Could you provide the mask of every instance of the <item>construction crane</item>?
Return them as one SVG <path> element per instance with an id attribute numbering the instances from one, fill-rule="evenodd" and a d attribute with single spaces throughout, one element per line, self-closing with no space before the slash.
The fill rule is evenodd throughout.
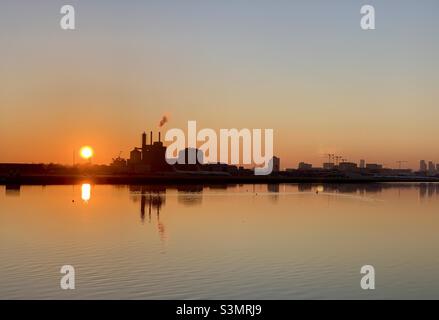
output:
<path id="1" fill-rule="evenodd" d="M 338 165 L 340 160 L 344 157 L 341 156 L 335 156 L 335 160 L 336 158 L 335 163 L 337 165 Z"/>
<path id="2" fill-rule="evenodd" d="M 122 158 L 121 159 L 122 152 L 121 150 L 116 158 L 112 158 L 112 165 L 115 166 L 125 166 L 126 164 L 126 160 Z"/>
<path id="3" fill-rule="evenodd" d="M 333 163 L 334 159 L 334 154 L 329 153 L 324 155 L 328 157 L 328 163 Z"/>
<path id="4" fill-rule="evenodd" d="M 409 162 L 404 160 L 403 160 L 399 160 L 395 162 L 398 163 L 398 168 L 401 169 L 402 168 L 402 164 L 405 163 Z"/>
<path id="5" fill-rule="evenodd" d="M 117 160 L 121 159 L 121 156 L 122 152 L 121 150 L 116 158 L 113 158 L 113 160 Z"/>

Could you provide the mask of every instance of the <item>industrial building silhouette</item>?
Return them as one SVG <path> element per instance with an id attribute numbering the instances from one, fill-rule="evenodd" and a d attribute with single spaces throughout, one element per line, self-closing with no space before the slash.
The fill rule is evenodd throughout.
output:
<path id="1" fill-rule="evenodd" d="M 153 141 L 153 133 L 151 130 L 150 135 L 150 142 L 151 143 L 147 144 L 147 135 L 144 131 L 142 135 L 141 147 L 135 147 L 130 153 L 130 157 L 127 163 L 128 167 L 134 172 L 165 171 L 171 171 L 172 167 L 166 162 L 165 156 L 166 152 L 166 148 L 161 141 L 161 132 L 158 133 L 158 141 Z"/>
<path id="2" fill-rule="evenodd" d="M 153 142 L 153 131 L 150 131 L 149 144 L 147 142 L 147 133 L 143 132 L 141 140 L 141 147 L 134 147 L 130 153 L 130 157 L 124 165 L 124 159 L 118 158 L 113 159 L 113 167 L 122 167 L 130 173 L 145 173 L 166 172 L 173 171 L 174 173 L 183 172 L 197 172 L 198 174 L 221 175 L 252 175 L 254 170 L 246 169 L 241 166 L 230 165 L 223 163 L 204 163 L 202 151 L 194 148 L 187 148 L 180 150 L 176 160 L 182 160 L 183 163 L 177 163 L 173 165 L 168 164 L 166 160 L 166 148 L 161 140 L 161 133 L 158 131 L 158 140 Z M 279 168 L 279 159 L 276 157 L 276 168 Z"/>

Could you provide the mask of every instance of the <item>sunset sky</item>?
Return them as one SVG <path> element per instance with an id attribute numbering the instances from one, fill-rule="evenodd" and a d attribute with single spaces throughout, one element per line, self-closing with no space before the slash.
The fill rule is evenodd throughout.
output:
<path id="1" fill-rule="evenodd" d="M 281 159 L 281 167 L 296 167 L 299 160 L 321 165 L 325 152 L 337 153 L 352 161 L 378 162 L 397 168 L 396 160 L 408 160 L 410 167 L 417 168 L 420 159 L 439 161 L 439 89 L 439 4 L 438 0 L 326 1 L 259 0 L 191 1 L 43 1 L 1 0 L 0 10 L 0 162 L 53 162 L 71 164 L 73 151 L 87 144 L 95 149 L 94 163 L 108 163 L 121 152 L 126 158 L 133 146 L 139 146 L 141 131 L 156 131 L 161 116 L 168 113 L 170 120 L 162 131 L 171 128 L 186 128 L 188 120 L 196 120 L 200 128 L 273 128 L 275 152 Z M 375 5 L 377 30 L 364 32 L 360 27 L 360 8 L 365 3 Z M 65 31 L 60 28 L 60 7 L 69 3 L 76 8 L 76 31 Z"/>

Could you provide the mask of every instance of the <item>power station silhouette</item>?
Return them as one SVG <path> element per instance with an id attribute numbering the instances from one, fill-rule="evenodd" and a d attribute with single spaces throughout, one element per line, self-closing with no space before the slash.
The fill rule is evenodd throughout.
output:
<path id="1" fill-rule="evenodd" d="M 161 141 L 161 132 L 158 133 L 158 141 L 153 141 L 153 133 L 151 130 L 150 135 L 150 142 L 151 143 L 147 144 L 147 135 L 144 131 L 142 135 L 141 147 L 135 147 L 130 153 L 130 157 L 127 163 L 128 167 L 130 167 L 132 171 L 136 172 L 155 171 L 171 171 L 172 167 L 166 162 L 165 153 L 166 155 L 166 148 Z"/>

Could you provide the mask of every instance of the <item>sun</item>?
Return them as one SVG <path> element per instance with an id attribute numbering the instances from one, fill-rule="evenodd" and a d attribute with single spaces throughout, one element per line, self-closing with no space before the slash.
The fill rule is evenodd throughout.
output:
<path id="1" fill-rule="evenodd" d="M 85 146 L 80 149 L 80 156 L 85 159 L 90 159 L 93 155 L 93 149 L 89 146 Z"/>

